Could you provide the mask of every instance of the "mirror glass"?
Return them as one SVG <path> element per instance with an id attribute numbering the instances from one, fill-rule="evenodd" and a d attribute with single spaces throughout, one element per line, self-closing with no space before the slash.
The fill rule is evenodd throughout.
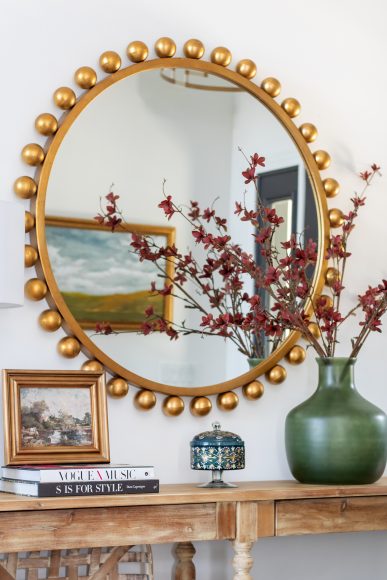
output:
<path id="1" fill-rule="evenodd" d="M 256 253 L 252 228 L 234 215 L 235 201 L 241 201 L 247 186 L 246 205 L 255 207 L 254 187 L 245 185 L 241 173 L 247 167 L 239 147 L 248 155 L 256 152 L 266 158 L 266 165 L 260 169 L 259 185 L 264 204 L 275 208 L 285 219 L 277 240 L 288 239 L 292 231 L 305 231 L 317 241 L 317 215 L 314 197 L 301 155 L 287 132 L 273 114 L 258 100 L 226 80 L 208 74 L 158 69 L 127 77 L 109 87 L 87 106 L 70 127 L 55 157 L 47 188 L 46 205 L 46 233 L 50 263 L 58 286 L 71 312 L 98 347 L 119 364 L 142 377 L 164 384 L 189 387 L 209 385 L 231 379 L 248 371 L 246 358 L 231 341 L 218 336 L 191 334 L 173 342 L 165 334 L 155 333 L 145 336 L 138 333 L 138 325 L 143 320 L 151 282 L 158 276 L 153 264 L 139 261 L 130 251 L 131 235 L 96 228 L 92 218 L 99 212 L 100 200 L 112 190 L 120 196 L 119 203 L 127 222 L 163 242 L 175 238 L 176 246 L 186 253 L 190 248 L 196 253 L 190 227 L 179 215 L 168 221 L 158 205 L 163 198 L 162 183 L 166 178 L 166 191 L 179 205 L 188 206 L 191 200 L 197 200 L 203 209 L 215 203 L 217 214 L 229 220 L 229 233 L 247 252 Z M 167 301 L 160 296 L 154 308 L 191 327 L 197 325 L 201 318 L 196 311 L 185 309 L 182 301 L 175 298 Z M 107 336 L 95 334 L 95 322 L 107 322 L 125 332 Z M 252 282 L 246 281 L 246 292 L 253 293 Z M 265 357 L 273 346 L 265 343 Z"/>

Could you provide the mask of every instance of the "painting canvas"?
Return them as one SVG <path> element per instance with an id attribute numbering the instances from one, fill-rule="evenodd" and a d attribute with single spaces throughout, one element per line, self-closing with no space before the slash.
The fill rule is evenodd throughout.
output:
<path id="1" fill-rule="evenodd" d="M 151 235 L 158 245 L 172 245 L 174 238 L 174 228 L 129 224 L 126 231 L 118 230 L 113 233 L 107 228 L 99 225 L 92 220 L 54 217 L 48 217 L 46 221 L 46 237 L 51 265 L 59 289 L 69 309 L 82 328 L 95 328 L 96 323 L 109 323 L 113 329 L 130 329 L 137 330 L 145 319 L 144 311 L 151 304 L 156 313 L 170 321 L 172 314 L 172 296 L 151 295 L 150 291 L 151 283 L 155 280 L 157 288 L 164 285 L 156 265 L 149 262 L 141 262 L 130 250 L 131 237 L 127 230 Z"/>
<path id="2" fill-rule="evenodd" d="M 21 426 L 22 447 L 57 446 L 79 446 L 92 444 L 91 403 L 90 390 L 83 388 L 60 388 L 48 387 L 44 388 L 32 387 L 20 387 Z"/>
<path id="3" fill-rule="evenodd" d="M 105 380 L 104 373 L 84 371 L 63 371 L 5 370 L 3 378 L 3 393 L 5 462 L 10 465 L 47 463 L 103 463 L 109 461 L 109 446 Z"/>

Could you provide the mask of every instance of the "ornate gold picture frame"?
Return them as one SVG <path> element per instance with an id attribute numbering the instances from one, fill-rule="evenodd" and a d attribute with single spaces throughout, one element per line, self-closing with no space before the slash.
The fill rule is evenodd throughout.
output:
<path id="1" fill-rule="evenodd" d="M 109 462 L 109 446 L 106 395 L 104 374 L 76 371 L 4 370 L 3 381 L 3 398 L 5 442 L 4 460 L 6 465 L 33 464 L 53 464 L 70 463 Z"/>
<path id="2" fill-rule="evenodd" d="M 57 256 L 57 263 L 51 263 L 62 296 L 75 319 L 82 329 L 95 329 L 97 324 L 108 324 L 114 330 L 138 331 L 145 318 L 145 309 L 152 304 L 156 313 L 168 320 L 172 320 L 173 302 L 172 295 L 163 296 L 150 292 L 151 282 L 155 282 L 157 287 L 162 287 L 164 283 L 156 266 L 147 271 L 130 250 L 130 234 L 150 235 L 154 239 L 159 240 L 162 246 L 172 246 L 175 239 L 175 227 L 127 223 L 113 232 L 105 225 L 98 224 L 95 220 L 48 216 L 46 220 L 46 237 L 48 246 L 55 250 L 52 255 Z M 173 264 L 170 260 L 166 265 L 165 276 L 169 279 L 173 278 Z M 117 238 L 121 234 L 126 234 L 125 245 Z M 61 270 L 64 263 L 66 274 L 62 275 Z M 106 265 L 109 260 L 112 275 Z M 73 274 L 69 274 L 69 268 L 73 268 Z M 113 290 L 112 285 L 122 290 Z M 137 275 L 134 281 L 133 269 Z M 79 263 L 80 272 L 76 271 Z"/>

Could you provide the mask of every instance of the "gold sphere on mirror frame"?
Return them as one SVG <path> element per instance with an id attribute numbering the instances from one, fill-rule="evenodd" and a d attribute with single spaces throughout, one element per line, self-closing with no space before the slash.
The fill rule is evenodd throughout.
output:
<path id="1" fill-rule="evenodd" d="M 283 366 L 279 365 L 276 365 L 265 374 L 265 376 L 269 383 L 273 385 L 277 385 L 280 384 L 286 380 L 287 374 L 286 370 Z"/>
<path id="2" fill-rule="evenodd" d="M 328 198 L 334 197 L 338 194 L 340 190 L 340 186 L 337 180 L 336 180 L 332 178 L 327 178 L 323 180 L 323 185 L 325 193 Z"/>
<path id="3" fill-rule="evenodd" d="M 37 192 L 37 185 L 35 181 L 31 177 L 27 176 L 23 176 L 16 179 L 14 183 L 14 191 L 17 196 L 23 199 L 29 199 L 33 197 Z"/>
<path id="4" fill-rule="evenodd" d="M 204 44 L 200 40 L 196 39 L 190 39 L 184 44 L 183 51 L 184 55 L 188 58 L 199 59 L 203 57 L 205 50 Z"/>
<path id="5" fill-rule="evenodd" d="M 257 70 L 256 64 L 251 60 L 249 59 L 244 59 L 240 61 L 239 61 L 236 67 L 236 71 L 242 76 L 250 80 L 256 76 Z"/>
<path id="6" fill-rule="evenodd" d="M 80 88 L 85 89 L 89 89 L 95 86 L 97 80 L 97 76 L 96 72 L 92 67 L 84 66 L 77 69 L 74 75 L 74 79 L 76 83 Z"/>
<path id="7" fill-rule="evenodd" d="M 227 67 L 231 62 L 232 58 L 232 54 L 228 48 L 224 47 L 216 47 L 211 53 L 211 62 L 218 65 L 225 67 Z"/>
<path id="8" fill-rule="evenodd" d="M 114 51 L 106 51 L 102 53 L 99 59 L 99 64 L 102 70 L 106 73 L 111 74 L 118 71 L 121 66 L 121 59 L 118 53 Z"/>
<path id="9" fill-rule="evenodd" d="M 294 345 L 291 349 L 286 355 L 286 359 L 290 364 L 295 365 L 301 364 L 305 360 L 306 356 L 306 352 L 304 348 L 302 346 L 298 345 Z"/>
<path id="10" fill-rule="evenodd" d="M 31 166 L 37 166 L 43 163 L 45 155 L 43 148 L 38 144 L 34 143 L 30 143 L 23 148 L 21 154 L 23 161 L 27 164 Z"/>
<path id="11" fill-rule="evenodd" d="M 156 404 L 156 396 L 154 392 L 150 390 L 146 389 L 141 389 L 143 390 L 138 391 L 134 398 L 134 404 L 137 409 L 147 411 L 152 409 Z"/>
<path id="12" fill-rule="evenodd" d="M 46 295 L 48 290 L 46 283 L 42 280 L 37 278 L 32 278 L 25 283 L 25 294 L 27 298 L 33 301 L 39 301 L 43 299 Z"/>
<path id="13" fill-rule="evenodd" d="M 184 411 L 185 405 L 183 399 L 180 397 L 171 395 L 165 398 L 162 405 L 162 410 L 166 416 L 174 416 L 172 417 L 178 416 Z"/>
<path id="14" fill-rule="evenodd" d="M 147 59 L 148 55 L 148 48 L 144 42 L 140 41 L 133 41 L 128 45 L 127 50 L 127 55 L 130 60 L 135 63 L 143 62 Z"/>
<path id="15" fill-rule="evenodd" d="M 293 98 L 286 98 L 281 104 L 281 106 L 285 112 L 289 115 L 289 117 L 293 118 L 299 115 L 301 111 L 301 105 L 299 101 L 297 99 Z"/>
<path id="16" fill-rule="evenodd" d="M 326 270 L 325 275 L 325 281 L 328 286 L 331 287 L 340 279 L 340 275 L 339 271 L 335 268 L 334 267 L 330 267 Z"/>
<path id="17" fill-rule="evenodd" d="M 331 160 L 329 153 L 323 150 L 318 150 L 313 153 L 313 156 L 317 165 L 319 170 L 324 170 L 328 168 L 330 166 Z"/>
<path id="18" fill-rule="evenodd" d="M 326 294 L 323 294 L 318 297 L 315 299 L 322 299 L 325 301 L 324 306 L 320 306 L 320 308 L 325 309 L 327 309 L 333 307 L 333 301 L 332 297 Z"/>
<path id="19" fill-rule="evenodd" d="M 47 113 L 43 113 L 36 118 L 35 123 L 35 128 L 41 135 L 48 136 L 55 134 L 58 128 L 58 122 L 54 115 Z"/>
<path id="20" fill-rule="evenodd" d="M 38 260 L 38 252 L 36 248 L 29 244 L 26 244 L 24 250 L 24 264 L 26 268 L 29 268 L 35 265 Z"/>
<path id="21" fill-rule="evenodd" d="M 47 309 L 42 312 L 39 317 L 38 321 L 42 329 L 49 332 L 54 332 L 58 330 L 61 326 L 62 322 L 62 318 L 59 312 L 51 309 Z"/>
<path id="22" fill-rule="evenodd" d="M 81 350 L 81 346 L 78 340 L 74 337 L 67 336 L 61 339 L 57 345 L 57 349 L 60 355 L 66 358 L 74 358 L 78 356 Z"/>
<path id="23" fill-rule="evenodd" d="M 127 382 L 123 379 L 119 377 L 114 377 L 108 381 L 107 386 L 107 391 L 111 397 L 116 398 L 122 398 L 126 396 L 129 390 L 129 386 Z M 89 362 L 99 362 L 97 361 L 86 361 Z M 92 370 L 90 369 L 83 369 L 86 370 Z"/>
<path id="24" fill-rule="evenodd" d="M 210 400 L 206 397 L 202 396 L 198 396 L 193 398 L 190 403 L 190 410 L 193 416 L 201 417 L 205 416 L 209 414 L 212 408 L 212 404 Z"/>
<path id="25" fill-rule="evenodd" d="M 273 77 L 268 77 L 262 81 L 261 86 L 262 89 L 273 98 L 277 97 L 280 94 L 281 90 L 281 84 L 279 80 Z"/>
<path id="26" fill-rule="evenodd" d="M 55 105 L 64 110 L 69 110 L 75 105 L 76 101 L 76 96 L 74 91 L 69 87 L 59 87 L 54 93 L 53 97 Z"/>
<path id="27" fill-rule="evenodd" d="M 25 211 L 25 233 L 28 233 L 34 228 L 35 224 L 35 219 L 34 215 L 30 212 L 29 211 Z"/>
<path id="28" fill-rule="evenodd" d="M 316 126 L 311 123 L 303 123 L 299 128 L 299 130 L 304 138 L 306 142 L 310 143 L 315 141 L 317 139 L 318 133 Z"/>
<path id="29" fill-rule="evenodd" d="M 260 381 L 256 380 L 255 380 L 243 386 L 242 391 L 245 398 L 249 400 L 256 400 L 260 398 L 261 398 L 264 393 L 264 386 Z"/>
<path id="30" fill-rule="evenodd" d="M 220 410 L 226 411 L 230 411 L 235 409 L 239 403 L 239 399 L 236 393 L 229 391 L 224 393 L 220 393 L 217 397 L 217 405 Z"/>
<path id="31" fill-rule="evenodd" d="M 310 322 L 308 326 L 308 329 L 313 336 L 317 339 L 319 339 L 321 336 L 321 332 L 319 326 L 316 322 Z"/>
<path id="32" fill-rule="evenodd" d="M 85 361 L 81 366 L 81 370 L 89 372 L 100 373 L 104 372 L 104 366 L 99 361 L 94 359 L 92 359 Z"/>
<path id="33" fill-rule="evenodd" d="M 172 38 L 166 37 L 162 37 L 157 40 L 154 47 L 156 53 L 158 57 L 163 58 L 173 57 L 176 51 L 176 45 Z"/>
<path id="34" fill-rule="evenodd" d="M 344 220 L 344 215 L 342 211 L 337 208 L 333 208 L 328 211 L 328 216 L 331 228 L 337 228 L 341 226 L 343 224 Z"/>

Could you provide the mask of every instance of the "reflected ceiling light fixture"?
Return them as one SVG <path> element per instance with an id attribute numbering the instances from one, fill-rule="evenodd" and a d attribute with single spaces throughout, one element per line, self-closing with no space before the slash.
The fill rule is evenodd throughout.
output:
<path id="1" fill-rule="evenodd" d="M 16 203 L 9 201 L 0 200 L 0 308 L 9 308 L 23 306 L 24 300 L 24 211 L 22 206 Z"/>
<path id="2" fill-rule="evenodd" d="M 214 75 L 210 75 L 206 72 L 177 68 L 162 68 L 160 71 L 160 75 L 162 79 L 172 84 L 186 88 L 211 91 L 226 92 L 234 93 L 239 92 L 243 92 L 242 88 L 232 85 L 231 83 L 220 78 L 214 77 Z M 214 79 L 218 79 L 215 84 Z"/>

